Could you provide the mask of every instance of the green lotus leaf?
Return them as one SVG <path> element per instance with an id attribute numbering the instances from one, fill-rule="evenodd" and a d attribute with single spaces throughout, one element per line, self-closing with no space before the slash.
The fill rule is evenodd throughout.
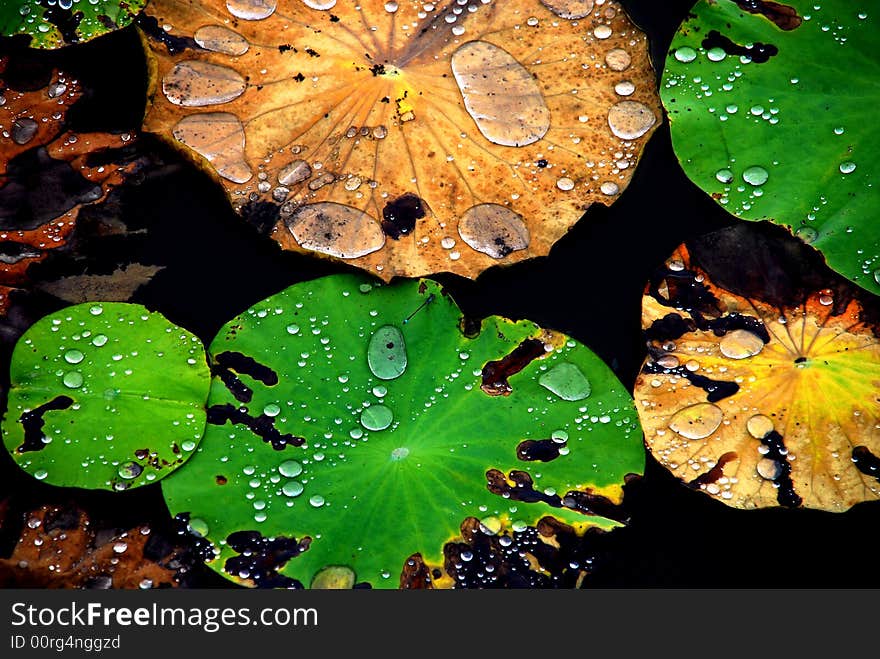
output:
<path id="1" fill-rule="evenodd" d="M 674 37 L 663 76 L 661 97 L 669 115 L 674 149 L 688 177 L 733 214 L 747 220 L 769 219 L 784 226 L 822 252 L 831 267 L 870 292 L 880 293 L 880 188 L 875 184 L 879 174 L 880 130 L 873 114 L 880 97 L 880 33 L 877 6 L 838 0 L 819 2 L 795 0 L 782 4 L 761 0 L 700 0 Z"/>
<path id="2" fill-rule="evenodd" d="M 18 464 L 35 477 L 55 485 L 101 489 L 122 490 L 159 480 L 184 463 L 193 453 L 205 430 L 205 407 L 210 381 L 203 344 L 195 336 L 139 305 L 122 303 L 93 303 L 70 307 L 39 320 L 20 338 L 13 351 L 8 409 L 2 423 L 4 444 Z"/>
<path id="3" fill-rule="evenodd" d="M 4 0 L 0 5 L 0 36 L 11 36 L 26 34 L 31 36 L 30 47 L 53 49 L 80 42 L 84 42 L 130 24 L 146 4 L 148 0 Z"/>
<path id="4" fill-rule="evenodd" d="M 425 280 L 378 287 L 357 276 L 338 275 L 295 285 L 257 304 L 226 325 L 209 347 L 215 376 L 210 393 L 206 435 L 195 456 L 161 486 L 171 514 L 189 515 L 190 529 L 214 542 L 217 553 L 210 567 L 241 584 L 267 586 L 324 584 L 327 566 L 340 567 L 346 582 L 367 582 L 376 587 L 398 587 L 406 560 L 417 553 L 430 568 L 443 567 L 443 545 L 459 536 L 462 523 L 475 517 L 489 533 L 509 533 L 551 516 L 581 531 L 592 525 L 610 529 L 619 523 L 594 513 L 619 504 L 626 475 L 642 473 L 645 464 L 642 436 L 630 395 L 604 363 L 580 343 L 527 322 L 493 317 L 469 323 L 437 282 Z"/>

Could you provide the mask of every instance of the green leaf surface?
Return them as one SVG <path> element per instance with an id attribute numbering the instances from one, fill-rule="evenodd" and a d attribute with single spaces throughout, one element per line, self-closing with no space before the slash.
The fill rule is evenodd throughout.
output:
<path id="1" fill-rule="evenodd" d="M 214 542 L 219 554 L 209 565 L 223 575 L 248 585 L 285 586 L 296 580 L 307 586 L 324 566 L 345 566 L 374 587 L 397 587 L 406 558 L 418 552 L 429 566 L 442 566 L 442 546 L 458 536 L 465 518 L 479 518 L 487 529 L 503 533 L 532 524 L 548 514 L 581 529 L 589 525 L 614 526 L 615 522 L 561 505 L 574 503 L 568 492 L 584 491 L 612 505 L 619 502 L 625 476 L 644 471 L 642 437 L 631 397 L 607 366 L 584 346 L 560 334 L 545 332 L 529 321 L 514 322 L 497 317 L 485 319 L 477 336 L 439 284 L 423 279 L 380 288 L 356 276 L 340 275 L 295 285 L 259 303 L 226 325 L 209 347 L 216 372 L 209 399 L 209 426 L 195 457 L 161 485 L 172 514 L 189 514 L 191 528 Z M 508 498 L 489 490 L 487 472 L 493 470 L 497 490 L 511 489 Z M 512 359 L 522 369 L 504 378 Z M 509 478 L 519 469 L 520 488 Z"/>
<path id="2" fill-rule="evenodd" d="M 875 3 L 828 0 L 821 2 L 796 0 L 783 4 L 737 0 L 699 1 L 675 36 L 666 63 L 660 92 L 670 120 L 674 149 L 688 177 L 732 213 L 747 220 L 768 219 L 785 226 L 822 252 L 831 267 L 869 291 L 880 294 L 880 188 L 876 183 L 879 174 L 880 128 L 875 115 L 880 92 L 880 9 Z"/>
<path id="3" fill-rule="evenodd" d="M 84 42 L 130 24 L 145 5 L 148 0 L 3 0 L 0 4 L 0 36 L 30 35 L 32 39 L 29 45 L 36 48 L 53 49 L 80 42 Z"/>
<path id="4" fill-rule="evenodd" d="M 198 338 L 139 305 L 122 303 L 93 303 L 70 307 L 37 321 L 19 340 L 13 352 L 8 408 L 2 424 L 4 444 L 18 464 L 35 477 L 55 485 L 118 490 L 139 486 L 164 477 L 191 457 L 205 429 L 205 408 L 210 380 L 204 349 Z"/>

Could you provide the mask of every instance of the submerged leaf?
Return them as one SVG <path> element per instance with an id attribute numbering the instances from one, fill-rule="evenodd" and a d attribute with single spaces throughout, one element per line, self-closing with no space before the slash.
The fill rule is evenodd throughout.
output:
<path id="1" fill-rule="evenodd" d="M 462 521 L 473 516 L 491 534 L 518 532 L 550 515 L 581 531 L 588 526 L 612 526 L 625 517 L 618 508 L 625 477 L 643 472 L 644 450 L 631 398 L 609 369 L 582 344 L 524 321 L 515 323 L 495 316 L 483 321 L 480 333 L 462 333 L 461 313 L 439 285 L 429 280 L 376 288 L 361 277 L 333 276 L 293 286 L 259 303 L 226 325 L 210 346 L 215 376 L 209 399 L 208 429 L 197 453 L 182 469 L 163 481 L 163 492 L 172 513 L 189 513 L 192 526 L 213 542 L 219 552 L 211 567 L 237 582 L 265 587 L 310 585 L 326 566 L 344 566 L 375 587 L 397 587 L 418 579 L 404 563 L 417 552 L 432 569 L 443 565 L 443 545 L 459 537 Z M 561 370 L 565 377 L 546 377 Z"/>
<path id="2" fill-rule="evenodd" d="M 267 3 L 260 0 L 154 0 L 146 10 L 169 30 L 147 32 L 156 67 L 152 105 L 144 126 L 185 148 L 220 177 L 239 213 L 271 233 L 284 248 L 344 259 L 385 279 L 447 271 L 473 277 L 492 265 L 543 255 L 595 203 L 610 204 L 628 184 L 641 149 L 661 115 L 645 39 L 615 2 L 484 1 L 468 7 L 374 0 L 357 3 Z"/>
<path id="3" fill-rule="evenodd" d="M 873 114 L 880 97 L 877 82 L 880 71 L 880 35 L 877 6 L 845 0 L 828 0 L 819 4 L 806 0 L 788 0 L 783 3 L 746 0 L 700 0 L 677 33 L 666 61 L 661 94 L 669 115 L 673 145 L 687 176 L 731 213 L 748 220 L 768 219 L 785 226 L 824 254 L 829 266 L 872 293 L 880 293 L 880 190 L 875 183 L 880 172 L 880 130 Z"/>
<path id="4" fill-rule="evenodd" d="M 647 285 L 643 305 L 643 326 L 650 354 L 636 383 L 635 396 L 648 447 L 659 462 L 691 486 L 735 507 L 802 506 L 842 512 L 858 502 L 880 498 L 880 364 L 880 349 L 877 301 L 823 267 L 813 250 L 779 230 L 742 225 L 679 247 Z"/>
<path id="5" fill-rule="evenodd" d="M 33 90 L 19 91 L 7 88 L 0 91 L 0 229 L 0 284 L 12 287 L 27 285 L 27 268 L 45 259 L 49 251 L 64 247 L 73 231 L 82 206 L 103 202 L 111 188 L 122 183 L 126 175 L 139 167 L 142 159 L 131 150 L 132 140 L 129 134 L 116 135 L 101 133 L 77 134 L 63 129 L 66 111 L 82 96 L 83 91 L 78 81 L 63 72 L 55 71 L 46 86 Z M 0 73 L 8 60 L 0 57 Z"/>
<path id="6" fill-rule="evenodd" d="M 119 303 L 91 303 L 67 308 L 37 322 L 20 338 L 13 353 L 8 408 L 2 424 L 4 443 L 18 464 L 34 477 L 56 485 L 118 490 L 140 486 L 163 477 L 190 458 L 204 431 L 209 376 L 202 343 L 194 336 L 139 305 Z"/>
<path id="7" fill-rule="evenodd" d="M 31 39 L 29 46 L 37 48 L 53 49 L 76 43 L 84 42 L 130 24 L 148 0 L 4 0 L 0 5 L 0 36 L 30 35 Z"/>

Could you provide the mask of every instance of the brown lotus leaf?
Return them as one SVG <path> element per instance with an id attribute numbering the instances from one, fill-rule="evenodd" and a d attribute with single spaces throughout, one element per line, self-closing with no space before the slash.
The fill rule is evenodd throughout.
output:
<path id="1" fill-rule="evenodd" d="M 653 277 L 643 297 L 642 318 L 649 354 L 635 385 L 635 396 L 648 447 L 656 459 L 682 481 L 729 505 L 741 508 L 785 506 L 844 511 L 858 502 L 880 498 L 880 349 L 875 301 L 828 272 L 825 288 L 813 284 L 797 296 L 779 274 L 769 276 L 730 254 L 726 272 L 704 269 L 683 244 Z M 723 279 L 751 281 L 747 291 L 719 285 Z M 747 246 L 738 257 L 746 260 Z M 775 294 L 784 290 L 785 301 Z"/>
<path id="2" fill-rule="evenodd" d="M 146 558 L 144 554 L 151 532 L 148 525 L 120 531 L 97 528 L 85 511 L 75 506 L 44 505 L 27 514 L 20 538 L 11 556 L 0 561 L 0 585 L 8 587 L 77 588 L 115 588 L 120 589 L 177 587 L 176 570 L 169 567 L 178 548 L 172 548 L 168 554 L 157 559 Z"/>
<path id="3" fill-rule="evenodd" d="M 488 267 L 543 255 L 594 203 L 611 204 L 627 186 L 641 150 L 662 115 L 645 38 L 615 1 L 581 0 L 475 0 L 471 3 L 369 0 L 350 2 L 303 0 L 153 0 L 145 10 L 157 26 L 146 35 L 153 57 L 152 96 L 144 127 L 183 148 L 221 180 L 238 213 L 269 232 L 284 248 L 341 259 L 386 279 L 446 271 L 474 277 Z"/>
<path id="4" fill-rule="evenodd" d="M 27 284 L 27 268 L 46 257 L 47 251 L 64 246 L 72 232 L 81 206 L 103 201 L 110 189 L 123 181 L 124 175 L 136 168 L 136 161 L 128 157 L 114 159 L 115 151 L 130 144 L 131 134 L 116 135 L 101 133 L 76 134 L 63 129 L 66 111 L 82 94 L 81 84 L 62 72 L 55 70 L 47 87 L 29 91 L 0 89 L 0 197 L 0 284 L 11 287 Z M 5 60 L 0 60 L 0 73 L 5 65 Z"/>

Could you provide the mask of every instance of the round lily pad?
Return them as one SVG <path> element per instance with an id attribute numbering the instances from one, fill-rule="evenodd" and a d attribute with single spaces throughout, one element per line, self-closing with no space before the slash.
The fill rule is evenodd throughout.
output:
<path id="1" fill-rule="evenodd" d="M 880 397 L 877 390 L 880 381 L 879 300 L 827 269 L 816 252 L 780 229 L 765 223 L 758 225 L 741 224 L 684 244 L 656 271 L 646 288 L 643 304 L 643 323 L 649 354 L 634 389 L 648 447 L 659 462 L 689 486 L 736 508 L 801 507 L 843 512 L 858 502 L 880 499 Z"/>
<path id="2" fill-rule="evenodd" d="M 8 409 L 2 423 L 4 445 L 19 465 L 35 477 L 55 485 L 101 489 L 122 490 L 152 482 L 169 474 L 191 457 L 205 429 L 205 403 L 211 378 L 200 339 L 140 305 L 120 303 L 92 303 L 70 307 L 37 321 L 19 340 L 13 352 Z"/>
<path id="3" fill-rule="evenodd" d="M 309 585 L 332 566 L 376 587 L 399 587 L 407 560 L 418 553 L 430 567 L 443 569 L 443 546 L 459 536 L 462 522 L 478 518 L 486 532 L 508 534 L 551 516 L 580 531 L 589 526 L 614 527 L 626 477 L 644 471 L 642 438 L 630 395 L 604 363 L 578 342 L 530 323 L 491 317 L 478 324 L 466 320 L 439 284 L 424 279 L 380 287 L 359 276 L 339 275 L 293 286 L 257 304 L 225 326 L 210 346 L 215 375 L 209 399 L 207 433 L 195 456 L 161 486 L 171 513 L 187 515 L 192 529 L 215 544 L 217 554 L 210 566 L 235 582 L 260 586 Z"/>
<path id="4" fill-rule="evenodd" d="M 377 0 L 280 3 L 273 0 L 152 0 L 145 12 L 165 29 L 146 32 L 154 64 L 152 102 L 144 126 L 186 152 L 218 179 L 238 212 L 290 250 L 342 260 L 386 279 L 448 271 L 472 277 L 489 267 L 543 255 L 583 216 L 590 204 L 613 204 L 629 183 L 642 149 L 659 122 L 660 105 L 645 36 L 634 26 L 618 2 L 498 0 L 462 4 Z"/>
<path id="5" fill-rule="evenodd" d="M 130 24 L 145 5 L 148 0 L 5 0 L 0 5 L 0 36 L 11 36 L 25 34 L 31 36 L 30 47 L 53 49 L 89 40 Z"/>
<path id="6" fill-rule="evenodd" d="M 880 66 L 880 12 L 875 4 L 843 0 L 771 2 L 767 0 L 699 0 L 673 40 L 663 75 L 661 97 L 669 115 L 674 150 L 688 177 L 732 214 L 747 220 L 767 219 L 785 226 L 824 254 L 829 266 L 868 291 L 880 294 L 880 229 L 875 219 L 880 211 L 880 188 L 875 184 L 879 173 L 880 130 L 873 114 L 880 96 L 877 83 Z"/>

